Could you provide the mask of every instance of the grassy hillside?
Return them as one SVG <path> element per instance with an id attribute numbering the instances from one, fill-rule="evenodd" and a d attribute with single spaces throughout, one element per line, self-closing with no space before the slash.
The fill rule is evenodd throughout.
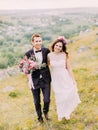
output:
<path id="1" fill-rule="evenodd" d="M 38 126 L 36 116 L 35 110 L 33 102 L 33 98 L 30 89 L 29 90 L 27 79 L 24 74 L 20 73 L 20 74 L 3 80 L 0 84 L 0 130 L 98 130 L 98 34 L 98 29 L 96 29 L 87 34 L 83 34 L 79 36 L 72 39 L 73 43 L 68 45 L 68 49 L 71 61 L 72 66 L 77 84 L 79 92 L 80 97 L 82 102 L 75 110 L 72 114 L 71 116 L 71 120 L 69 121 L 65 121 L 58 122 L 57 118 L 55 100 L 53 92 L 53 90 L 51 94 L 51 102 L 49 116 L 50 114 L 51 121 L 47 122 L 47 121 L 42 125 Z"/>

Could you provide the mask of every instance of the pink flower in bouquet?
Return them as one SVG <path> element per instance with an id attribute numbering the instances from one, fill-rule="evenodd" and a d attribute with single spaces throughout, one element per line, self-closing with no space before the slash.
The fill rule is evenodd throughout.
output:
<path id="1" fill-rule="evenodd" d="M 19 65 L 20 70 L 26 74 L 29 74 L 31 71 L 32 70 L 36 67 L 36 62 L 29 60 L 22 60 Z"/>
<path id="2" fill-rule="evenodd" d="M 22 68 L 23 66 L 25 61 L 23 59 L 19 64 L 19 66 L 17 67 Z"/>
<path id="3" fill-rule="evenodd" d="M 36 63 L 33 61 L 29 60 L 29 69 L 32 69 L 36 67 Z"/>

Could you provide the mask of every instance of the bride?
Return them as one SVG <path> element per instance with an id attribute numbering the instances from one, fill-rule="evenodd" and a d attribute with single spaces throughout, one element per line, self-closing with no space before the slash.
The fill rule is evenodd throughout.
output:
<path id="1" fill-rule="evenodd" d="M 69 120 L 70 118 L 71 113 L 73 112 L 77 105 L 81 102 L 78 94 L 78 90 L 77 89 L 75 80 L 70 66 L 69 60 L 69 56 L 66 50 L 66 48 L 67 40 L 62 36 L 59 37 L 59 38 L 54 41 L 51 47 L 51 51 L 48 55 L 48 64 L 50 65 L 52 81 L 52 85 L 55 96 L 56 101 L 57 113 L 59 122 L 60 120 L 61 122 L 62 118 L 66 118 L 66 120 Z"/>

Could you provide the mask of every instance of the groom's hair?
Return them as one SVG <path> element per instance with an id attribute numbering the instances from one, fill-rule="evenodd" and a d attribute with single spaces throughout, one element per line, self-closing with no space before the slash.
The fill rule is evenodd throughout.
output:
<path id="1" fill-rule="evenodd" d="M 31 38 L 31 42 L 35 41 L 34 40 L 34 37 L 41 37 L 41 35 L 37 33 L 33 34 Z"/>

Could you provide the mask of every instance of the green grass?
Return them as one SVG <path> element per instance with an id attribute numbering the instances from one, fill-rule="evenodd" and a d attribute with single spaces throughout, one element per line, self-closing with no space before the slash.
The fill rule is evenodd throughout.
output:
<path id="1" fill-rule="evenodd" d="M 70 121 L 66 121 L 64 120 L 60 122 L 59 123 L 57 119 L 56 108 L 55 99 L 53 91 L 51 91 L 51 101 L 49 115 L 51 119 L 49 122 L 45 121 L 43 125 L 38 125 L 37 117 L 34 106 L 32 93 L 31 92 L 29 88 L 27 79 L 25 75 L 21 73 L 18 75 L 11 77 L 7 78 L 0 82 L 0 130 L 98 130 L 98 49 L 97 51 L 98 46 L 98 42 L 94 41 L 96 40 L 96 32 L 98 32 L 98 29 L 93 31 L 88 35 L 79 39 L 73 44 L 69 44 L 68 48 L 70 56 L 72 66 L 76 81 L 77 81 L 77 86 L 79 91 L 79 95 L 81 99 L 82 103 L 78 106 L 72 114 L 71 116 L 71 120 Z M 78 48 L 82 46 L 83 45 L 88 46 L 92 49 L 78 53 Z M 5 93 L 4 89 L 9 86 L 13 86 L 13 90 L 7 91 Z"/>

